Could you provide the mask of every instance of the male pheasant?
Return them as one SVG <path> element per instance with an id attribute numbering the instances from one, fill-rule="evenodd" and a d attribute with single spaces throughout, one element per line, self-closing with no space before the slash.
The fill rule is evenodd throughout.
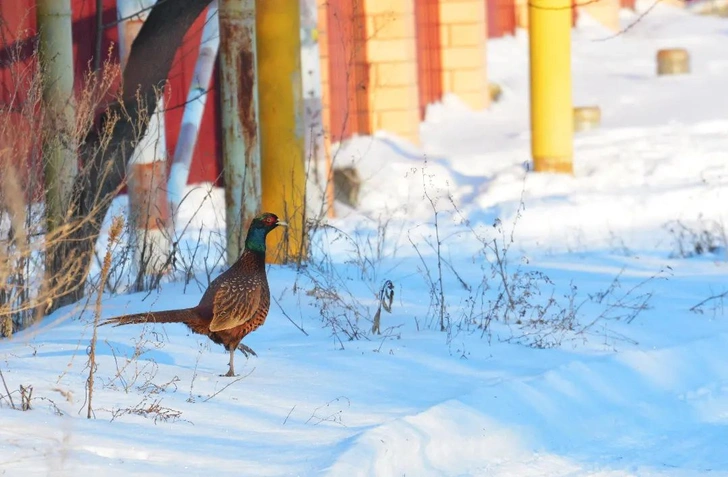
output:
<path id="1" fill-rule="evenodd" d="M 264 213 L 253 219 L 246 238 L 244 251 L 238 260 L 227 270 L 211 282 L 197 306 L 192 308 L 150 312 L 120 316 L 106 320 L 102 324 L 122 325 L 144 323 L 184 323 L 192 332 L 208 336 L 214 342 L 222 345 L 230 352 L 229 369 L 225 376 L 235 376 L 234 367 L 234 354 L 237 349 L 254 354 L 253 350 L 241 343 L 242 339 L 264 323 L 270 307 L 270 293 L 265 268 L 266 235 L 276 227 L 288 225 L 272 213 Z"/>

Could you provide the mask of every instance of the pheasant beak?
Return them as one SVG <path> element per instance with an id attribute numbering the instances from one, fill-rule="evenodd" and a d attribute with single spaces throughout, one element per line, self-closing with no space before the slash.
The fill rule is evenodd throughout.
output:
<path id="1" fill-rule="evenodd" d="M 277 226 L 281 226 L 288 227 L 289 224 L 287 222 L 278 220 L 276 224 Z"/>

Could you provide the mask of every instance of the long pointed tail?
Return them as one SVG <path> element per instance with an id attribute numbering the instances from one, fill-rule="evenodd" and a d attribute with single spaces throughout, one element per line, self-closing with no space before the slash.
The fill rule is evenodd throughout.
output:
<path id="1" fill-rule="evenodd" d="M 132 324 L 149 323 L 178 323 L 191 324 L 201 319 L 194 311 L 194 309 L 184 309 L 161 311 L 150 312 L 120 316 L 108 319 L 102 322 L 101 326 L 111 324 L 117 326 Z"/>

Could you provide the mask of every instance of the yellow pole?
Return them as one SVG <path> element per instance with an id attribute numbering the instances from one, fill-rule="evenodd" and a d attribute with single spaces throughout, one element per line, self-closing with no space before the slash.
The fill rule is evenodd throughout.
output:
<path id="1" fill-rule="evenodd" d="M 304 222 L 305 218 L 305 193 L 303 101 L 301 80 L 300 7 L 298 0 L 256 0 L 257 49 L 262 201 L 262 210 L 274 213 L 290 224 L 282 233 L 271 234 L 268 239 L 269 253 L 267 258 L 274 263 L 283 263 L 291 260 L 296 261 L 305 258 Z"/>
<path id="2" fill-rule="evenodd" d="M 530 71 L 532 152 L 535 172 L 573 173 L 573 119 L 571 69 L 571 25 L 572 19 L 571 0 L 530 0 L 528 4 L 529 21 Z"/>

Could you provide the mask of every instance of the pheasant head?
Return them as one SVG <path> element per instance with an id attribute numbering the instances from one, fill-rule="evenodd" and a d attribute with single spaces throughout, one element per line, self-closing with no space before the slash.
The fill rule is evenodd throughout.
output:
<path id="1" fill-rule="evenodd" d="M 265 254 L 266 248 L 266 244 L 265 242 L 267 234 L 278 226 L 287 226 L 287 223 L 278 219 L 276 215 L 272 213 L 262 213 L 253 219 L 249 228 L 245 243 L 245 249 L 255 252 Z"/>

